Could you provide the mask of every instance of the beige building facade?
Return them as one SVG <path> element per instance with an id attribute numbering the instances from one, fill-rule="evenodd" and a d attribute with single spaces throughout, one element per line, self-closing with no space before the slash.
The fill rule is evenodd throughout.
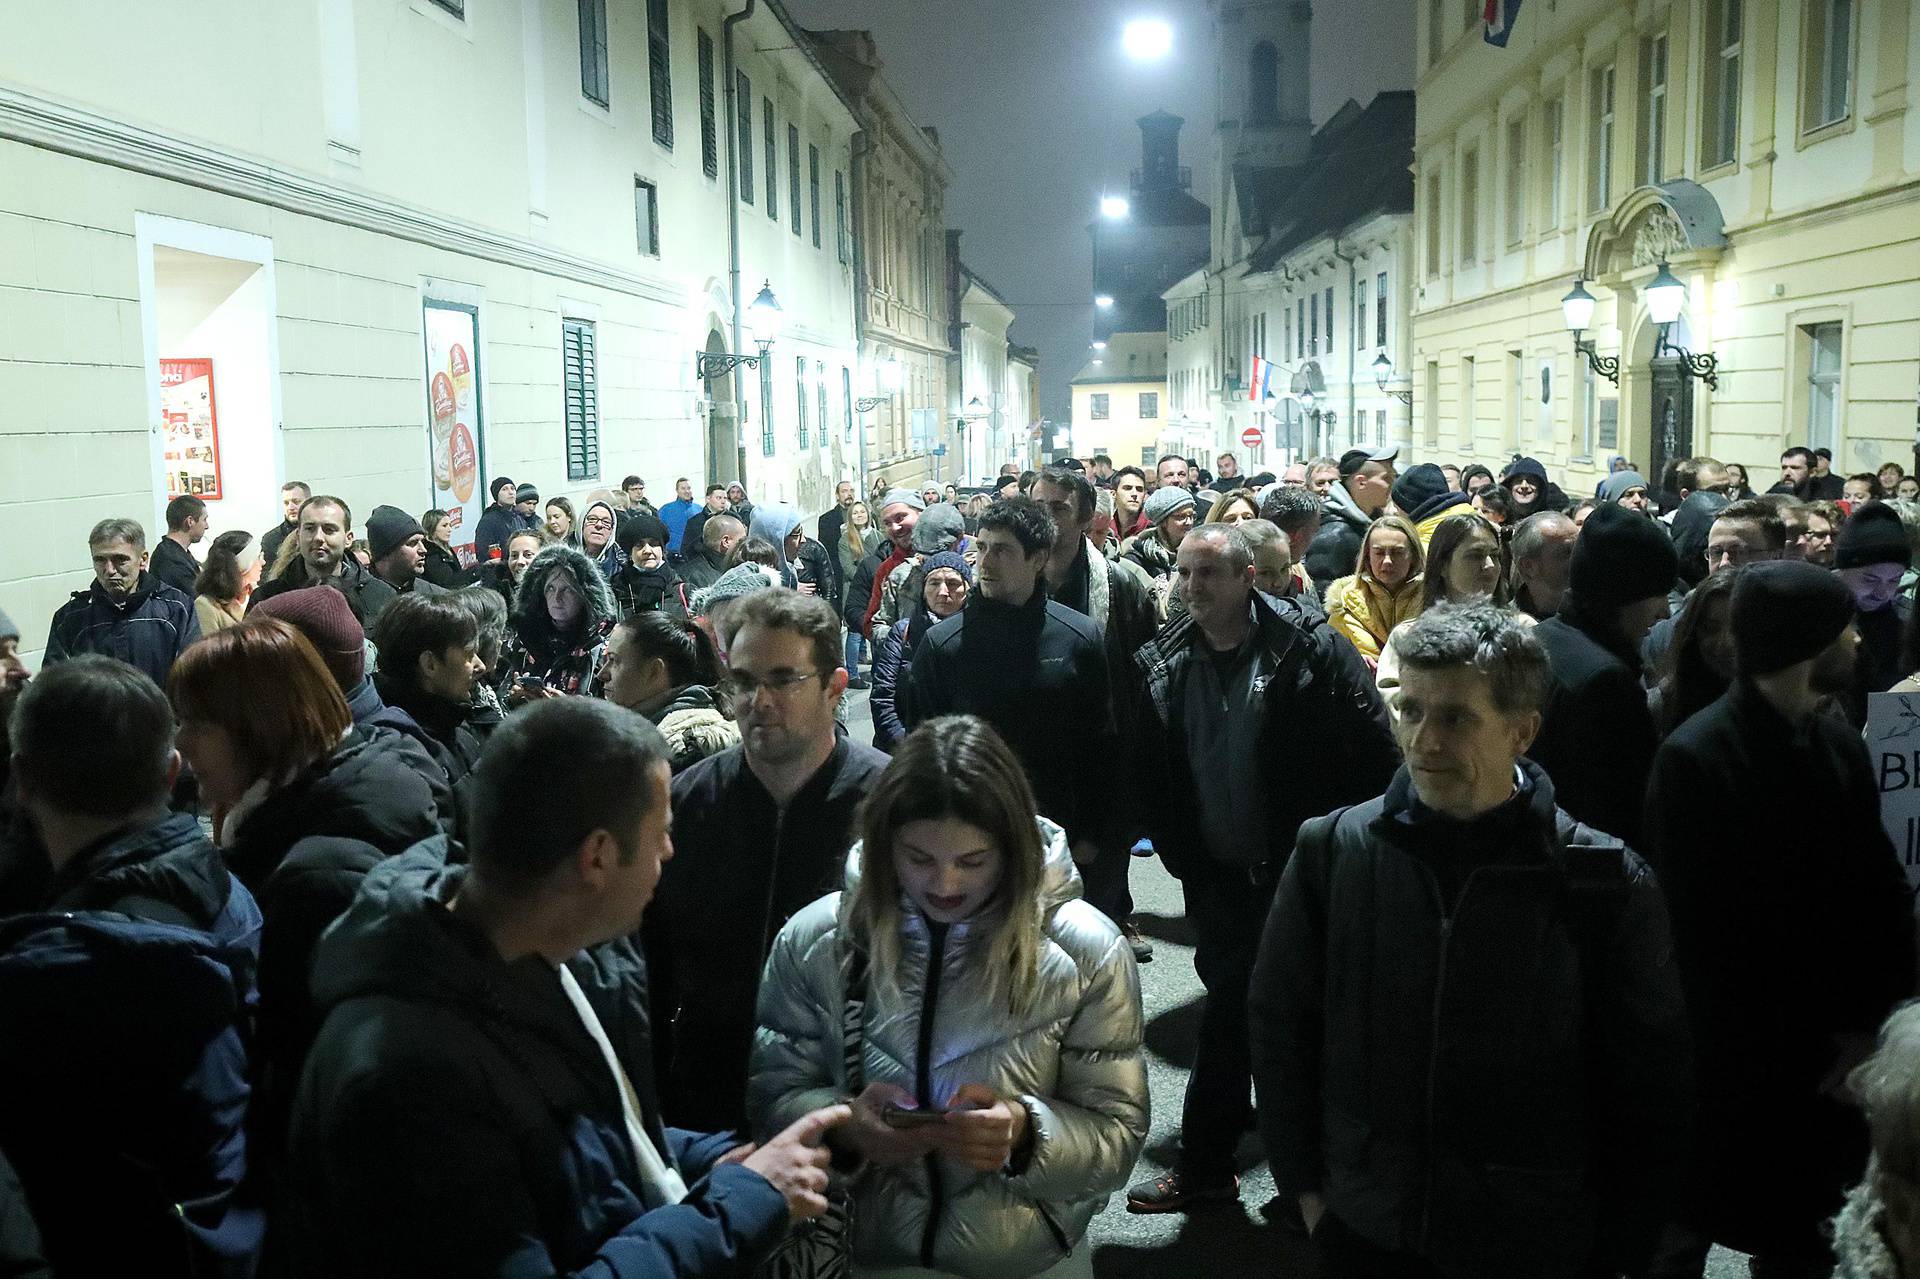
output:
<path id="1" fill-rule="evenodd" d="M 1914 459 L 1916 391 L 1920 391 L 1920 21 L 1911 0 L 1576 0 L 1524 8 L 1504 51 L 1482 42 L 1475 4 L 1433 0 L 1420 5 L 1415 169 L 1418 284 L 1409 365 L 1417 458 L 1498 463 L 1517 452 L 1539 457 L 1574 492 L 1589 491 L 1616 453 L 1651 473 L 1671 459 L 1702 453 L 1745 464 L 1757 489 L 1775 481 L 1781 448 L 1794 444 L 1829 447 L 1842 474 Z M 1660 344 L 1642 292 L 1665 261 L 1688 292 L 1669 345 L 1716 362 L 1713 386 Z M 1598 302 L 1587 332 L 1595 359 L 1576 353 L 1560 304 L 1579 276 Z"/>
<path id="2" fill-rule="evenodd" d="M 26 7 L 0 43 L 0 398 L 0 539 L 18 551 L 0 563 L 0 601 L 37 651 L 54 608 L 89 581 L 85 532 L 103 516 L 137 516 L 156 540 L 171 492 L 203 494 L 220 529 L 264 530 L 279 520 L 277 487 L 290 477 L 347 499 L 358 522 L 375 504 L 456 509 L 468 537 L 494 474 L 577 499 L 637 471 L 655 502 L 671 500 L 674 478 L 744 480 L 753 498 L 821 510 L 857 464 L 849 393 L 858 369 L 849 175 L 858 118 L 778 3 L 763 4 L 728 36 L 718 0 L 603 6 L 564 0 L 323 0 L 301 7 L 200 0 L 186 6 Z M 764 364 L 703 383 L 695 354 L 755 351 L 743 309 L 767 283 L 786 321 Z"/>
<path id="3" fill-rule="evenodd" d="M 1167 374 L 1168 334 L 1163 331 L 1140 333 L 1114 332 L 1071 381 L 1072 413 L 1070 455 L 1084 460 L 1105 453 L 1116 466 L 1136 465 L 1150 471 L 1156 458 L 1164 451 L 1162 445 L 1187 442 L 1181 428 L 1168 417 Z M 1204 466 L 1211 459 L 1199 458 Z"/>

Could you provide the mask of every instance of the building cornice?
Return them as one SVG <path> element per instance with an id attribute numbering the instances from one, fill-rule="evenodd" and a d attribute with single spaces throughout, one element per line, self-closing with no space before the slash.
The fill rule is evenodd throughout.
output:
<path id="1" fill-rule="evenodd" d="M 686 289 L 669 280 L 638 273 L 527 238 L 506 233 L 257 158 L 0 85 L 0 138 L 167 180 L 326 221 L 679 307 L 687 305 Z"/>

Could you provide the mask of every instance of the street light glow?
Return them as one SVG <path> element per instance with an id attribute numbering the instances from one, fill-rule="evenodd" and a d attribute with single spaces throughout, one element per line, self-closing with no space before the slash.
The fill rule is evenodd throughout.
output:
<path id="1" fill-rule="evenodd" d="M 1102 196 L 1100 210 L 1103 217 L 1109 220 L 1124 220 L 1130 216 L 1130 202 L 1125 196 Z"/>
<path id="2" fill-rule="evenodd" d="M 1094 299 L 1096 306 L 1101 309 L 1110 309 L 1114 304 L 1114 299 L 1111 295 L 1101 294 Z"/>
<path id="3" fill-rule="evenodd" d="M 1108 347 L 1108 343 L 1103 340 L 1097 340 L 1092 343 L 1092 349 L 1096 351 L 1105 351 Z"/>
<path id="4" fill-rule="evenodd" d="M 1167 22 L 1156 18 L 1141 18 L 1128 21 L 1123 28 L 1122 45 L 1128 57 L 1137 62 L 1153 62 L 1161 60 L 1171 53 L 1173 41 L 1173 30 Z"/>

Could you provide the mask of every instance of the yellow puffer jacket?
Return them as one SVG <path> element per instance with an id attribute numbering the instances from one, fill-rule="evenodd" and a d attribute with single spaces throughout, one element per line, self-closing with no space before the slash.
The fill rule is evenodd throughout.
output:
<path id="1" fill-rule="evenodd" d="M 1470 503 L 1462 502 L 1445 507 L 1441 510 L 1423 519 L 1416 522 L 1416 529 L 1423 553 L 1430 545 L 1434 532 L 1441 523 L 1450 518 L 1477 513 Z"/>
<path id="2" fill-rule="evenodd" d="M 1413 576 L 1397 588 L 1389 589 L 1367 575 L 1356 574 L 1333 581 L 1327 589 L 1324 605 L 1329 622 L 1335 630 L 1346 637 L 1370 664 L 1376 663 L 1390 633 L 1395 626 L 1418 615 L 1421 610 L 1422 576 Z"/>

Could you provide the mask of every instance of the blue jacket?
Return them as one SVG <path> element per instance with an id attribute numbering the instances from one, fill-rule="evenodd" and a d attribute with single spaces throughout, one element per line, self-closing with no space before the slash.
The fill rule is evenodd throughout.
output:
<path id="1" fill-rule="evenodd" d="M 96 653 L 117 659 L 140 669 L 164 689 L 172 665 L 183 649 L 201 636 L 193 599 L 144 572 L 126 600 L 115 603 L 96 580 L 87 591 L 76 592 L 54 615 L 43 661 L 48 664 L 81 654 Z"/>
<path id="2" fill-rule="evenodd" d="M 249 1167 L 244 1125 L 251 1093 L 245 1033 L 253 1002 L 262 915 L 246 889 L 235 881 L 190 815 L 170 814 L 159 822 L 120 833 L 77 855 L 56 874 L 46 911 L 0 922 L 0 1022 L 11 1029 L 0 1041 L 0 1142 L 17 1169 L 42 1231 L 46 1255 L 59 1273 L 251 1276 L 264 1231 L 261 1215 L 237 1194 Z"/>
<path id="3" fill-rule="evenodd" d="M 669 551 L 678 555 L 682 548 L 683 536 L 688 522 L 702 507 L 701 503 L 691 499 L 681 500 L 677 499 L 659 508 L 658 515 L 669 532 Z"/>
<path id="4" fill-rule="evenodd" d="M 873 746 L 890 754 L 909 731 L 900 715 L 898 693 L 901 678 L 909 668 L 912 654 L 908 646 L 908 633 L 912 619 L 901 619 L 876 644 L 873 660 L 869 704 L 873 725 Z"/>
<path id="5" fill-rule="evenodd" d="M 648 1203 L 612 1074 L 545 960 L 503 961 L 486 937 L 444 907 L 465 873 L 422 849 L 373 870 L 351 909 L 324 938 L 315 963 L 314 995 L 331 1010 L 307 1065 L 294 1117 L 292 1192 L 282 1198 L 289 1258 L 313 1275 L 408 1276 L 431 1274 L 519 1277 L 589 1274 L 604 1279 L 748 1275 L 786 1233 L 785 1199 L 764 1178 L 738 1165 L 714 1166 L 733 1139 L 662 1128 L 653 1099 L 645 970 L 630 939 L 611 941 L 568 962 L 632 1082 L 649 1137 L 690 1186 L 686 1200 L 669 1206 Z"/>

